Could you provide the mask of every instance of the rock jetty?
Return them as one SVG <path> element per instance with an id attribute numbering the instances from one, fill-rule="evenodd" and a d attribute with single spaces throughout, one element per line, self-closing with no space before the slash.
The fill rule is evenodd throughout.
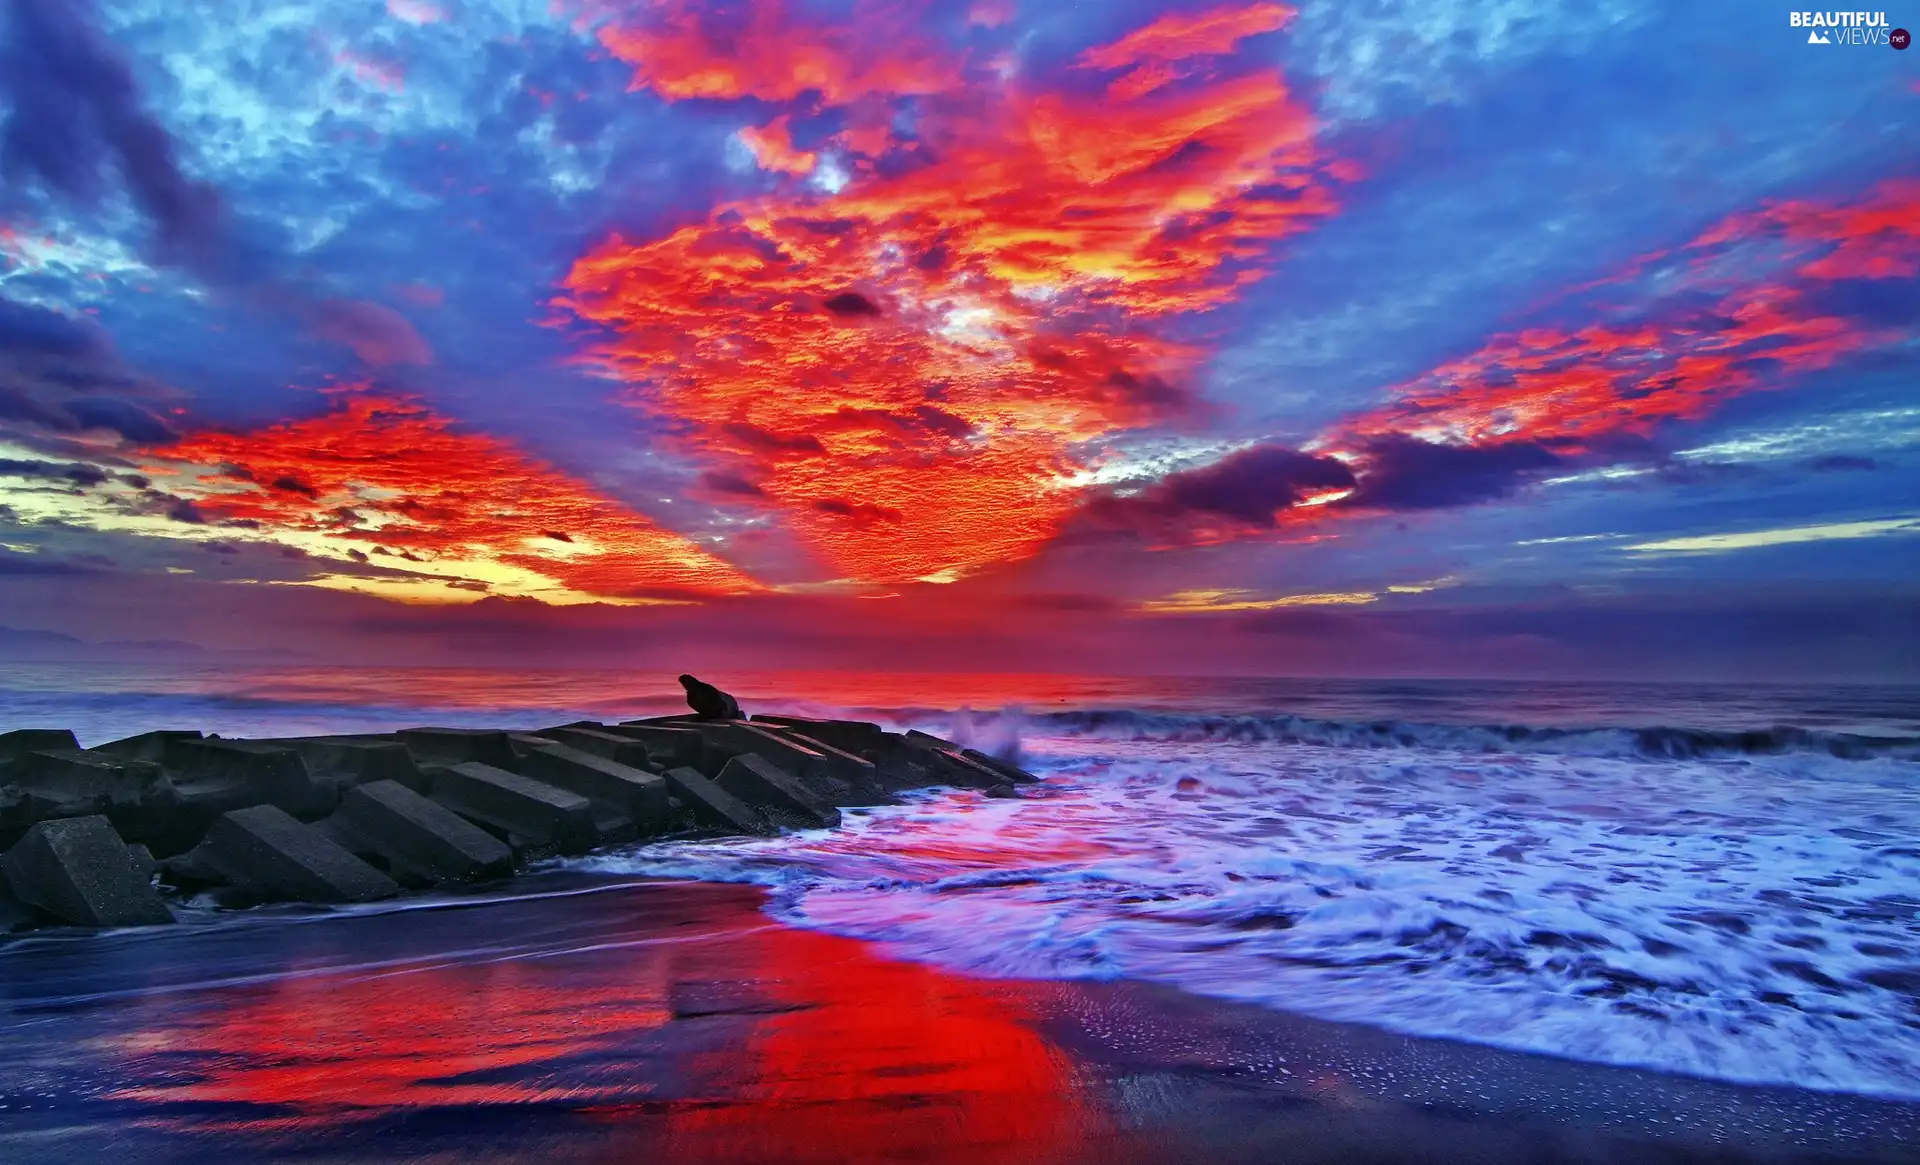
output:
<path id="1" fill-rule="evenodd" d="M 872 723 L 776 715 L 741 716 L 732 697 L 702 684 L 688 689 L 696 713 L 610 724 L 582 721 L 531 732 L 428 727 L 378 734 L 236 740 L 187 731 L 150 732 L 83 750 L 70 730 L 24 729 L 0 734 L 0 932 L 50 925 L 116 927 L 167 924 L 182 894 L 209 892 L 224 905 L 367 902 L 438 886 L 503 878 L 535 860 L 653 839 L 684 839 L 833 827 L 844 808 L 890 804 L 902 790 L 945 785 L 1009 796 L 1035 777 L 990 756 L 921 732 L 894 733 Z"/>

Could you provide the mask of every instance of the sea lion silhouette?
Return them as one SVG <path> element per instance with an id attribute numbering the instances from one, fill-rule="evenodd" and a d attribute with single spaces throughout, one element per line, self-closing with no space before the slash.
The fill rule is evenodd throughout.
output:
<path id="1" fill-rule="evenodd" d="M 686 693 L 687 702 L 700 719 L 742 719 L 743 715 L 739 703 L 733 696 L 688 674 L 682 674 L 678 678 Z"/>

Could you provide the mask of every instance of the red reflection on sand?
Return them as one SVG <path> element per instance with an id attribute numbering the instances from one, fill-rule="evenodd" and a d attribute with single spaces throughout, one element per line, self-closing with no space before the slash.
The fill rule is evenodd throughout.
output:
<path id="1" fill-rule="evenodd" d="M 502 1104 L 602 1095 L 604 1090 L 571 1087 L 535 1073 L 515 1077 L 502 1072 L 628 1041 L 669 1020 L 659 969 L 643 955 L 628 967 L 557 965 L 544 961 L 437 967 L 371 976 L 329 975 L 289 979 L 209 1008 L 163 1012 L 155 1025 L 113 1042 L 113 1051 L 191 1059 L 199 1071 L 184 1079 L 159 1079 L 124 1089 L 115 1098 L 165 1102 L 223 1102 L 275 1107 L 309 1115 L 421 1105 Z M 462 1075 L 489 1073 L 484 1081 L 462 1081 Z"/>
<path id="2" fill-rule="evenodd" d="M 1021 985 L 984 983 L 880 958 L 860 942 L 777 926 L 760 911 L 761 891 L 743 886 L 672 885 L 629 889 L 560 901 L 524 901 L 422 924 L 440 931 L 522 944 L 503 954 L 449 954 L 377 971 L 317 972 L 260 984 L 159 997 L 156 1008 L 130 1017 L 126 1032 L 89 1048 L 124 1064 L 129 1081 L 108 1099 L 163 1104 L 240 1104 L 255 1110 L 210 1118 L 202 1109 L 161 1111 L 141 1122 L 205 1136 L 297 1130 L 311 1136 L 411 1109 L 454 1106 L 529 1106 L 528 1117 L 566 1122 L 570 1111 L 590 1119 L 619 1146 L 650 1154 L 666 1145 L 671 1161 L 760 1160 L 1000 1159 L 1003 1147 L 1018 1146 L 1020 1159 L 1060 1159 L 1106 1129 L 1098 1110 L 1074 1087 L 1071 1061 L 1035 1031 L 1031 997 Z"/>
<path id="3" fill-rule="evenodd" d="M 921 966 L 876 959 L 864 945 L 847 939 L 782 928 L 743 936 L 729 951 L 776 1005 L 797 1008 L 756 1022 L 739 1049 L 697 1057 L 694 1070 L 719 1082 L 708 1103 L 675 1107 L 667 1117 L 669 1160 L 780 1160 L 789 1162 L 903 1160 L 1058 1159 L 1100 1131 L 1104 1121 L 1073 1086 L 1071 1061 L 1033 1030 L 1031 1007 L 1018 987 L 1002 989 Z"/>

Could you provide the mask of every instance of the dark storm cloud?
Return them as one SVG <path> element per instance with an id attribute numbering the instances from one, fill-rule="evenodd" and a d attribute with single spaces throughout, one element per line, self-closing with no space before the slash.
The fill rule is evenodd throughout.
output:
<path id="1" fill-rule="evenodd" d="M 8 476 L 66 482 L 81 486 L 99 485 L 108 480 L 109 475 L 96 466 L 10 459 L 0 459 L 0 476 Z"/>
<path id="2" fill-rule="evenodd" d="M 97 568 L 81 563 L 35 554 L 23 554 L 0 549 L 0 577 L 66 577 L 98 574 Z"/>
<path id="3" fill-rule="evenodd" d="M 1256 525 L 1271 524 L 1275 512 L 1295 505 L 1301 497 L 1316 490 L 1350 488 L 1354 483 L 1351 471 L 1340 461 L 1278 446 L 1258 446 L 1237 452 L 1209 466 L 1168 476 L 1157 489 L 1158 499 L 1176 509 L 1225 516 Z"/>
<path id="4" fill-rule="evenodd" d="M 172 137 L 142 106 L 141 95 L 127 61 L 99 31 L 93 0 L 12 0 L 7 6 L 7 35 L 0 52 L 0 96 L 12 110 L 0 139 L 0 160 L 10 180 L 29 179 L 92 206 L 106 194 L 104 172 L 117 171 L 133 201 L 155 226 L 162 260 L 202 272 L 215 266 L 223 241 L 220 198 L 210 185 L 187 178 L 179 166 Z"/>
<path id="5" fill-rule="evenodd" d="M 1276 513 L 1296 505 L 1303 497 L 1319 490 L 1352 488 L 1355 479 L 1342 462 L 1277 445 L 1261 445 L 1242 450 L 1209 465 L 1169 475 L 1138 493 L 1126 496 L 1102 495 L 1089 503 L 1084 514 L 1098 525 L 1131 528 L 1177 529 L 1190 522 L 1228 520 L 1250 526 L 1269 527 L 1276 525 Z"/>
<path id="6" fill-rule="evenodd" d="M 826 449 L 816 436 L 809 434 L 790 435 L 777 433 L 762 427 L 743 422 L 732 422 L 721 426 L 721 430 L 751 451 L 776 456 L 784 454 L 824 455 Z"/>
<path id="7" fill-rule="evenodd" d="M 1349 506 L 1391 510 L 1424 510 L 1462 506 L 1506 497 L 1544 471 L 1562 465 L 1562 458 L 1535 441 L 1511 441 L 1479 445 L 1436 444 L 1398 433 L 1370 440 L 1364 447 L 1364 460 L 1357 490 L 1342 503 Z"/>
<path id="8" fill-rule="evenodd" d="M 112 347 L 106 336 L 97 326 L 48 309 L 0 298 L 0 353 L 72 359 L 102 359 L 112 357 Z"/>
<path id="9" fill-rule="evenodd" d="M 837 316 L 848 317 L 874 317 L 882 314 L 881 308 L 871 300 L 857 292 L 844 292 L 824 300 L 823 306 L 827 311 Z"/>
<path id="10" fill-rule="evenodd" d="M 135 443 L 159 443 L 173 438 L 175 430 L 159 415 L 157 401 L 137 399 L 159 397 L 164 390 L 124 365 L 104 331 L 91 323 L 45 308 L 0 298 L 0 425 L 11 422 L 51 434 L 76 434 L 92 430 L 112 431 Z"/>
<path id="11" fill-rule="evenodd" d="M 1190 395 L 1159 376 L 1150 374 L 1141 377 L 1124 369 L 1113 369 L 1103 383 L 1127 404 L 1156 409 L 1171 409 L 1189 404 Z"/>
<path id="12" fill-rule="evenodd" d="M 707 471 L 700 476 L 699 483 L 709 492 L 729 497 L 766 497 L 764 491 L 756 484 L 738 475 L 721 471 Z"/>
<path id="13" fill-rule="evenodd" d="M 975 426 L 957 415 L 929 404 L 923 404 L 902 411 L 842 406 L 829 417 L 820 418 L 817 423 L 822 430 L 865 433 L 871 435 L 889 435 L 910 443 L 923 443 L 928 436 L 958 441 L 975 433 Z"/>
<path id="14" fill-rule="evenodd" d="M 134 401 L 114 396 L 90 395 L 73 398 L 65 403 L 66 412 L 84 429 L 102 429 L 114 431 L 136 444 L 161 444 L 174 438 L 176 433 L 172 426 Z"/>
<path id="15" fill-rule="evenodd" d="M 170 520 L 186 524 L 205 524 L 206 518 L 192 501 L 185 499 L 174 499 L 164 512 Z"/>
<path id="16" fill-rule="evenodd" d="M 878 522 L 900 523 L 905 516 L 898 510 L 870 503 L 858 503 L 836 498 L 819 499 L 813 503 L 813 508 L 820 512 L 853 519 L 863 524 Z"/>

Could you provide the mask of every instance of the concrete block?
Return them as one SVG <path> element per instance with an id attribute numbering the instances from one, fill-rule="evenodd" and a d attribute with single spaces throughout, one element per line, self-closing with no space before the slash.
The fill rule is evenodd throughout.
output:
<path id="1" fill-rule="evenodd" d="M 481 762 L 466 762 L 433 771 L 432 799 L 473 822 L 522 839 L 532 846 L 551 846 L 566 854 L 582 853 L 593 846 L 596 836 L 593 809 L 588 798 Z"/>
<path id="2" fill-rule="evenodd" d="M 73 733 L 67 729 L 20 729 L 0 733 L 0 764 L 25 754 L 48 749 L 61 750 L 78 750 L 80 746 Z"/>
<path id="3" fill-rule="evenodd" d="M 86 926 L 110 927 L 167 924 L 175 920 L 146 877 L 140 875 L 128 848 L 103 815 L 42 822 L 33 826 L 0 862 L 12 892 L 19 899 L 69 923 Z"/>
<path id="4" fill-rule="evenodd" d="M 662 831 L 667 823 L 667 788 L 661 776 L 565 745 L 557 744 L 530 753 L 522 760 L 522 774 L 595 801 L 607 803 L 627 815 L 638 829 L 649 834 Z"/>
<path id="5" fill-rule="evenodd" d="M 870 722 L 830 720 L 816 718 L 775 714 L 756 714 L 751 719 L 755 723 L 801 734 L 856 755 L 861 755 L 865 749 L 875 747 L 884 734 L 879 725 Z"/>
<path id="6" fill-rule="evenodd" d="M 759 809 L 775 821 L 796 828 L 809 829 L 837 826 L 842 819 L 839 810 L 821 799 L 799 779 L 765 758 L 752 754 L 741 754 L 727 761 L 715 782 L 720 789 Z"/>
<path id="7" fill-rule="evenodd" d="M 396 734 L 422 764 L 456 765 L 467 762 L 476 762 L 511 771 L 516 762 L 516 756 L 507 732 L 495 730 L 425 727 L 403 730 Z"/>
<path id="8" fill-rule="evenodd" d="M 874 761 L 855 755 L 795 731 L 784 731 L 781 735 L 820 754 L 821 759 L 816 769 L 816 783 L 831 791 L 829 798 L 835 805 L 858 806 L 889 804 L 893 801 L 880 779 Z"/>
<path id="9" fill-rule="evenodd" d="M 173 742 L 204 739 L 199 730 L 160 730 L 138 734 L 96 746 L 92 751 L 128 758 L 166 764 L 169 759 L 168 751 Z"/>
<path id="10" fill-rule="evenodd" d="M 608 846 L 625 844 L 638 840 L 641 835 L 640 829 L 630 817 L 604 802 L 594 802 L 594 822 L 597 846 Z"/>
<path id="11" fill-rule="evenodd" d="M 629 722 L 607 727 L 606 732 L 639 741 L 646 747 L 650 762 L 666 767 L 684 765 L 698 768 L 704 760 L 704 743 L 698 731 L 684 724 L 667 724 L 648 722 Z"/>
<path id="12" fill-rule="evenodd" d="M 696 729 L 704 740 L 705 762 L 700 769 L 715 776 L 728 758 L 744 753 L 752 753 L 774 761 L 795 775 L 808 779 L 824 771 L 826 758 L 816 750 L 770 729 L 744 721 L 697 722 Z"/>
<path id="13" fill-rule="evenodd" d="M 513 855 L 504 843 L 451 811 L 397 781 L 381 780 L 356 786 L 344 794 L 337 817 L 384 858 L 391 868 L 412 873 L 429 882 L 465 881 L 508 874 L 513 868 Z"/>
<path id="14" fill-rule="evenodd" d="M 776 831 L 764 815 L 692 768 L 680 767 L 667 770 L 664 778 L 670 790 L 690 816 L 698 823 L 748 835 L 767 836 Z"/>
<path id="15" fill-rule="evenodd" d="M 540 735 L 568 747 L 633 768 L 644 769 L 650 759 L 650 753 L 645 742 L 597 728 L 562 727 L 542 731 Z"/>
<path id="16" fill-rule="evenodd" d="M 951 749 L 942 749 L 929 752 L 934 759 L 932 770 L 939 780 L 957 787 L 988 789 L 1009 783 L 1007 778 L 998 772 Z"/>
<path id="17" fill-rule="evenodd" d="M 332 782 L 315 778 L 298 749 L 276 742 L 224 739 L 212 737 L 201 740 L 182 740 L 169 745 L 169 758 L 177 758 L 183 779 L 191 783 L 216 784 L 239 782 L 252 802 L 274 805 L 299 818 L 314 820 L 331 812 L 337 804 L 340 789 Z"/>
<path id="18" fill-rule="evenodd" d="M 23 825 L 38 821 L 103 814 L 109 815 L 116 827 L 140 835 L 163 820 L 171 795 L 171 784 L 158 764 L 79 749 L 49 749 L 20 755 L 7 765 L 5 779 L 17 789 L 20 803 L 0 807 L 0 815 Z"/>
<path id="19" fill-rule="evenodd" d="M 287 746 L 297 751 L 316 780 L 343 790 L 375 781 L 394 781 L 418 792 L 424 791 L 427 783 L 410 749 L 395 736 L 340 736 L 297 738 L 268 742 Z"/>
<path id="20" fill-rule="evenodd" d="M 258 805 L 221 814 L 193 855 L 193 859 L 217 871 L 236 889 L 259 901 L 289 900 L 322 903 L 364 902 L 390 897 L 400 892 L 396 882 L 334 842 L 322 830 L 303 823 L 273 805 Z"/>
<path id="21" fill-rule="evenodd" d="M 997 773 L 1012 784 L 1028 784 L 1037 783 L 1039 778 L 1016 766 L 985 753 L 969 748 L 957 749 L 960 756 Z"/>

